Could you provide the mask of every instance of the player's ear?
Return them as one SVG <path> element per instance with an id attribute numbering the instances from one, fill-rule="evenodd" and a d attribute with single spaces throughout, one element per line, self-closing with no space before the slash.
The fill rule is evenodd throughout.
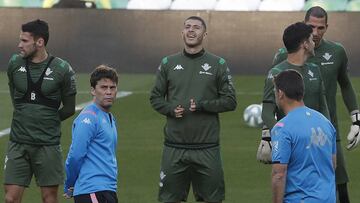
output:
<path id="1" fill-rule="evenodd" d="M 37 47 L 40 47 L 45 46 L 45 42 L 43 38 L 39 37 L 40 38 L 36 39 L 36 43 L 35 41 Z"/>
<path id="2" fill-rule="evenodd" d="M 91 87 L 91 95 L 94 96 L 95 96 L 95 88 Z"/>

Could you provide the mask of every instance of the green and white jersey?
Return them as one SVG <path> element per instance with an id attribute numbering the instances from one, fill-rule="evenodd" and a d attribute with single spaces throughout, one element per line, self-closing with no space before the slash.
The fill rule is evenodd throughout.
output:
<path id="1" fill-rule="evenodd" d="M 329 110 L 331 121 L 334 126 L 338 129 L 337 117 L 336 112 L 336 101 L 337 83 L 339 83 L 341 89 L 343 100 L 349 112 L 349 113 L 353 111 L 358 109 L 358 105 L 355 93 L 350 80 L 348 73 L 349 70 L 348 65 L 348 60 L 347 55 L 343 46 L 339 43 L 337 43 L 323 39 L 321 42 L 320 46 L 315 49 L 315 56 L 308 58 L 307 62 L 317 64 L 320 68 L 324 82 L 326 93 L 327 103 Z M 273 65 L 275 65 L 281 62 L 287 58 L 287 52 L 285 48 L 281 48 L 274 58 Z"/>
<path id="2" fill-rule="evenodd" d="M 194 55 L 190 55 L 184 52 L 169 56 L 163 59 L 158 69 L 155 85 L 151 92 L 150 101 L 153 108 L 160 113 L 168 117 L 164 128 L 165 140 L 165 145 L 173 147 L 186 148 L 205 148 L 219 145 L 219 136 L 220 126 L 218 113 L 235 110 L 237 104 L 232 80 L 229 69 L 226 64 L 225 60 L 208 52 L 203 51 Z M 175 118 L 174 109 L 179 105 L 186 109 L 182 118 Z M 194 112 L 189 111 L 190 103 L 190 99 L 194 99 L 198 109 Z"/>
<path id="3" fill-rule="evenodd" d="M 50 55 L 44 62 L 36 63 L 29 62 L 26 69 L 26 61 L 20 55 L 14 54 L 10 60 L 8 66 L 7 73 L 9 81 L 9 87 L 14 109 L 10 135 L 10 140 L 14 142 L 37 145 L 55 145 L 60 143 L 60 135 L 61 123 L 58 111 L 58 108 L 47 106 L 48 104 L 29 103 L 25 101 L 21 101 L 27 92 L 28 88 L 27 69 L 30 71 L 30 76 L 33 83 L 37 82 L 44 71 L 43 80 L 41 86 L 41 92 L 44 98 L 54 101 L 59 104 L 61 103 L 63 98 L 68 96 L 72 96 L 76 94 L 76 89 L 74 72 L 69 64 L 65 61 L 59 58 L 55 57 L 51 62 L 46 70 L 44 70 L 51 57 Z M 34 98 L 39 97 L 37 94 Z"/>
<path id="4" fill-rule="evenodd" d="M 291 64 L 286 60 L 275 66 L 270 70 L 266 79 L 265 84 L 263 98 L 263 105 L 262 118 L 264 119 L 264 123 L 267 127 L 271 128 L 275 125 L 276 121 L 274 117 L 274 113 L 278 121 L 285 116 L 281 110 L 277 108 L 275 98 L 273 79 L 276 75 L 285 70 L 292 69 L 298 71 L 302 75 L 304 82 L 305 92 L 304 99 L 303 99 L 306 106 L 322 113 L 325 117 L 329 118 L 329 114 L 328 109 L 326 102 L 325 91 L 320 70 L 318 66 L 314 64 L 310 63 L 306 63 L 302 66 L 298 66 Z M 268 114 L 270 115 L 263 115 Z"/>

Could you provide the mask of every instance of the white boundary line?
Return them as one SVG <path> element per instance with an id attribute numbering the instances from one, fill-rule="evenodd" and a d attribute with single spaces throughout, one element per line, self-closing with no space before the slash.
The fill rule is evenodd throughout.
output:
<path id="1" fill-rule="evenodd" d="M 119 91 L 118 93 L 117 91 L 117 96 L 115 97 L 120 98 L 121 98 L 129 96 L 132 94 L 133 94 L 133 92 L 127 91 Z M 93 102 L 91 101 L 83 103 L 82 103 L 76 106 L 75 109 L 77 111 L 79 111 L 83 109 L 83 108 Z M 6 129 L 0 131 L 0 138 L 4 136 L 9 134 L 10 132 L 10 128 L 6 128 Z"/>

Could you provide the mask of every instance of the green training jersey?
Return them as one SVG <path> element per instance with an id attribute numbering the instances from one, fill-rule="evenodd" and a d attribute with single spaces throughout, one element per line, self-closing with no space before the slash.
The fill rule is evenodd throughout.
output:
<path id="1" fill-rule="evenodd" d="M 29 70 L 31 79 L 33 83 L 36 83 L 43 73 L 43 78 L 40 91 L 41 91 L 43 98 L 46 98 L 45 102 L 53 101 L 59 105 L 64 97 L 76 95 L 75 79 L 74 72 L 69 64 L 65 61 L 56 57 L 50 63 L 46 70 L 45 69 L 51 57 L 50 55 L 46 60 L 40 63 L 35 63 L 29 62 L 26 68 L 26 60 L 19 55 L 15 54 L 10 60 L 7 71 L 9 82 L 9 87 L 14 109 L 10 135 L 10 140 L 14 142 L 37 145 L 54 145 L 60 143 L 60 135 L 61 123 L 58 110 L 58 105 L 57 108 L 47 106 L 48 103 L 41 104 L 31 103 L 22 100 L 28 91 L 29 82 L 27 76 Z M 40 95 L 36 95 L 35 99 Z"/>
<path id="2" fill-rule="evenodd" d="M 289 70 L 290 69 L 298 71 L 302 75 L 304 83 L 305 93 L 304 98 L 304 102 L 307 107 L 314 109 L 322 113 L 325 117 L 329 118 L 329 114 L 328 109 L 326 102 L 325 91 L 319 67 L 317 65 L 310 63 L 306 63 L 302 66 L 298 66 L 291 64 L 286 60 L 275 66 L 270 70 L 266 79 L 265 84 L 263 98 L 263 105 L 262 116 L 264 123 L 267 127 L 272 128 L 275 124 L 277 119 L 278 121 L 285 116 L 281 110 L 277 108 L 275 98 L 273 79 L 276 75 L 285 70 Z M 276 119 L 275 119 L 274 115 L 276 115 Z"/>
<path id="3" fill-rule="evenodd" d="M 150 101 L 153 108 L 160 113 L 168 117 L 164 128 L 165 140 L 165 146 L 184 148 L 205 148 L 219 145 L 219 136 L 220 126 L 218 113 L 234 110 L 237 106 L 235 93 L 229 69 L 226 64 L 225 60 L 221 58 L 203 50 L 202 52 L 194 55 L 190 55 L 184 52 L 169 56 L 163 59 L 158 69 L 155 85 L 151 92 Z M 182 118 L 175 118 L 174 109 L 179 105 L 186 109 Z M 192 113 L 189 109 L 190 105 L 190 99 L 194 99 L 196 104 L 196 111 Z"/>
<path id="4" fill-rule="evenodd" d="M 323 39 L 321 42 L 320 46 L 315 49 L 315 56 L 308 58 L 307 62 L 317 64 L 320 68 L 324 82 L 326 93 L 327 104 L 329 109 L 330 117 L 332 124 L 338 129 L 337 117 L 336 112 L 336 100 L 337 84 L 338 82 L 341 89 L 343 100 L 349 112 L 351 112 L 358 109 L 358 105 L 355 93 L 350 80 L 348 73 L 348 59 L 345 50 L 341 44 L 330 41 Z M 287 52 L 285 48 L 281 48 L 274 58 L 273 65 L 275 65 L 281 62 L 287 58 Z"/>

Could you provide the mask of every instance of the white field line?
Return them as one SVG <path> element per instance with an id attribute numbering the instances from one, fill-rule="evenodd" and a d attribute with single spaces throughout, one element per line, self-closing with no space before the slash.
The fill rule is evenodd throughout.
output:
<path id="1" fill-rule="evenodd" d="M 118 98 L 122 98 L 130 95 L 134 93 L 133 92 L 127 91 L 120 91 L 118 92 L 116 97 Z M 91 101 L 83 103 L 82 103 L 76 106 L 75 109 L 76 111 L 80 111 L 81 110 L 86 106 L 91 103 L 93 102 Z M 6 129 L 0 131 L 0 138 L 4 136 L 9 134 L 10 132 L 10 128 L 6 128 Z M 87 93 L 89 93 L 88 91 Z"/>

